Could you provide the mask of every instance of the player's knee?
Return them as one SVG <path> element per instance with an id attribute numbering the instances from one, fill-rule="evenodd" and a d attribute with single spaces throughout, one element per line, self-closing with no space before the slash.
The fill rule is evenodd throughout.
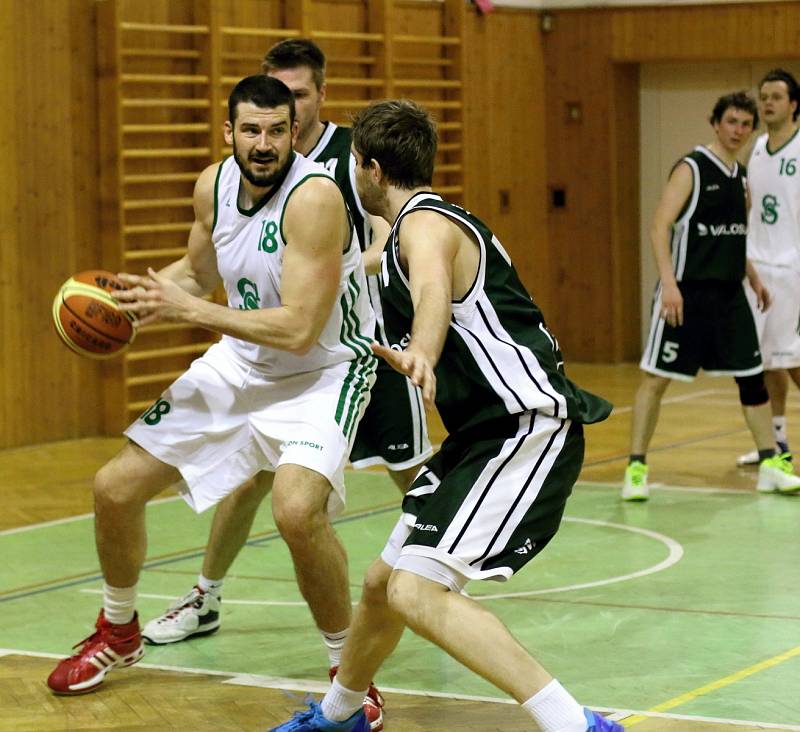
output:
<path id="1" fill-rule="evenodd" d="M 300 493 L 299 495 L 284 495 L 278 500 L 273 499 L 273 518 L 282 537 L 290 546 L 307 543 L 310 536 L 314 535 L 319 528 L 328 522 L 327 514 L 324 506 L 320 506 L 317 500 L 311 500 Z"/>
<path id="2" fill-rule="evenodd" d="M 769 396 L 765 383 L 763 373 L 759 373 L 754 375 L 743 377 L 735 377 L 735 381 L 739 390 L 740 403 L 746 407 L 760 406 L 768 402 Z"/>
<path id="3" fill-rule="evenodd" d="M 373 605 L 387 603 L 387 588 L 392 572 L 392 568 L 383 561 L 379 559 L 374 562 L 368 569 L 365 575 L 363 583 L 362 600 Z"/>
<path id="4" fill-rule="evenodd" d="M 96 508 L 120 508 L 137 502 L 137 495 L 126 482 L 113 461 L 105 465 L 96 473 L 93 486 L 93 491 Z"/>
<path id="5" fill-rule="evenodd" d="M 390 608 L 401 616 L 407 625 L 413 629 L 425 624 L 425 615 L 430 605 L 426 598 L 449 591 L 447 587 L 408 571 L 394 571 L 390 576 L 387 587 L 387 598 Z"/>

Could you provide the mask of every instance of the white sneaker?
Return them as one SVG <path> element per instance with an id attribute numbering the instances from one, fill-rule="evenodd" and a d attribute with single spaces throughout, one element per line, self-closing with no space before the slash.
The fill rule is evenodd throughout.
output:
<path id="1" fill-rule="evenodd" d="M 206 592 L 195 586 L 187 595 L 180 599 L 161 616 L 148 622 L 142 630 L 142 636 L 149 644 L 167 644 L 177 642 L 193 636 L 207 635 L 216 631 L 220 626 L 220 618 L 221 598 Z"/>
<path id="2" fill-rule="evenodd" d="M 647 479 L 648 469 L 647 465 L 638 461 L 634 461 L 626 467 L 624 481 L 621 496 L 624 501 L 637 502 L 647 501 L 649 497 L 649 489 Z"/>
<path id="3" fill-rule="evenodd" d="M 776 493 L 791 493 L 800 492 L 800 477 L 794 474 L 792 462 L 783 455 L 776 455 L 762 461 L 759 466 L 758 482 L 756 487 L 759 492 Z"/>
<path id="4" fill-rule="evenodd" d="M 737 457 L 736 462 L 737 467 L 741 467 L 757 465 L 759 464 L 759 455 L 757 450 L 753 450 L 753 451 L 743 454 Z"/>

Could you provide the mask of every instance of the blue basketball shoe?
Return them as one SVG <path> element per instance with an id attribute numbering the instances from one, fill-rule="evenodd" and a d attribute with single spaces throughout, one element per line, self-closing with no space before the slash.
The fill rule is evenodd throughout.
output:
<path id="1" fill-rule="evenodd" d="M 328 720 L 324 717 L 320 707 L 317 703 L 311 701 L 308 711 L 295 713 L 291 720 L 269 730 L 269 732 L 370 732 L 370 726 L 362 708 L 348 719 L 340 722 L 335 722 Z M 605 730 L 614 728 L 601 728 Z"/>
<path id="2" fill-rule="evenodd" d="M 585 707 L 584 712 L 588 725 L 587 732 L 624 732 L 623 726 L 611 720 L 605 718 Z"/>

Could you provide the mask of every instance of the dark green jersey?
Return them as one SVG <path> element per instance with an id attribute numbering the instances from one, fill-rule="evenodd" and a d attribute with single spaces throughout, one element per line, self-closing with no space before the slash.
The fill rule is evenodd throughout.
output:
<path id="1" fill-rule="evenodd" d="M 693 179 L 692 192 L 680 215 L 674 224 L 671 239 L 673 269 L 677 281 L 719 280 L 724 281 L 740 281 L 745 277 L 747 218 L 745 187 L 746 183 L 745 169 L 736 162 L 732 169 L 705 147 L 699 146 L 680 160 L 691 167 Z"/>
<path id="2" fill-rule="evenodd" d="M 355 159 L 351 154 L 351 146 L 352 136 L 350 128 L 340 127 L 330 122 L 326 122 L 324 132 L 312 150 L 308 153 L 307 157 L 324 165 L 333 175 L 343 193 L 354 223 L 361 251 L 365 251 L 370 246 L 372 231 L 368 217 L 361 205 L 355 186 Z M 375 337 L 380 343 L 387 344 L 383 331 L 378 279 L 377 275 L 367 276 L 368 297 L 376 315 L 376 326 Z"/>
<path id="3" fill-rule="evenodd" d="M 394 224 L 382 258 L 381 291 L 385 330 L 392 348 L 403 349 L 409 342 L 413 312 L 408 280 L 399 263 L 398 233 L 403 217 L 412 211 L 424 209 L 435 211 L 460 223 L 473 237 L 480 250 L 480 263 L 475 281 L 465 297 L 452 303 L 452 317 L 441 356 L 435 370 L 437 381 L 436 406 L 449 433 L 473 427 L 496 418 L 533 410 L 558 418 L 569 418 L 583 424 L 604 420 L 611 412 L 611 403 L 580 389 L 565 376 L 562 357 L 556 339 L 547 329 L 541 312 L 522 285 L 506 251 L 485 224 L 468 212 L 433 193 L 426 192 L 415 195 L 407 202 Z"/>

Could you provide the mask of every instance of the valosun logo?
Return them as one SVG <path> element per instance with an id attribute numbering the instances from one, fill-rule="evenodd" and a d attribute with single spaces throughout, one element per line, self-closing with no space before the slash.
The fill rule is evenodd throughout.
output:
<path id="1" fill-rule="evenodd" d="M 724 236 L 741 236 L 747 234 L 747 228 L 746 224 L 741 223 L 714 225 L 708 226 L 699 222 L 697 224 L 697 232 L 698 236 L 706 236 L 710 235 L 715 237 Z"/>

